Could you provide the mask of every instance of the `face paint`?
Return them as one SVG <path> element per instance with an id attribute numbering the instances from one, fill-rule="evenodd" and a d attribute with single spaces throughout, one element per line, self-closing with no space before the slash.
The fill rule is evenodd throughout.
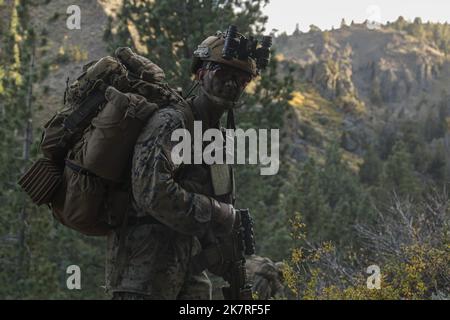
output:
<path id="1" fill-rule="evenodd" d="M 208 79 L 205 83 L 205 89 L 211 94 L 220 98 L 229 99 L 236 102 L 241 95 L 246 86 L 252 79 L 251 75 L 243 71 L 238 70 L 238 69 L 218 64 L 214 64 L 212 67 L 208 68 L 208 72 L 205 80 Z"/>
<path id="2" fill-rule="evenodd" d="M 241 71 L 235 68 L 229 67 L 225 65 L 220 65 L 218 64 L 213 67 L 212 71 L 214 71 L 215 76 L 219 78 L 224 83 L 230 80 L 235 81 L 239 87 L 245 88 L 246 85 L 252 80 L 252 76 L 249 74 L 243 71 Z"/>

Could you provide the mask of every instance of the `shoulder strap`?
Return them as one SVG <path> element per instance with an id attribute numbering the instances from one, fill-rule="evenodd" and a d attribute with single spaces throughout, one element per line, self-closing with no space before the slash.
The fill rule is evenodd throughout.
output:
<path id="1" fill-rule="evenodd" d="M 113 267 L 112 273 L 110 277 L 110 286 L 115 288 L 118 284 L 120 279 L 125 268 L 127 257 L 127 250 L 126 250 L 128 222 L 129 217 L 128 216 L 128 206 L 125 215 L 120 228 L 117 233 L 118 239 L 118 246 L 115 265 Z M 128 200 L 128 205 L 130 202 Z"/>
<path id="2" fill-rule="evenodd" d="M 72 133 L 78 129 L 79 129 L 81 124 L 87 122 L 87 120 L 91 118 L 97 114 L 98 110 L 98 106 L 105 101 L 105 91 L 107 86 L 105 84 L 102 80 L 98 80 L 95 84 L 90 93 L 81 103 L 79 107 L 74 111 L 64 120 L 63 125 L 66 130 L 70 133 Z"/>
<path id="3" fill-rule="evenodd" d="M 194 124 L 194 120 L 195 120 L 194 116 L 190 102 L 187 101 L 183 99 L 180 102 L 176 104 L 175 109 L 181 113 L 182 113 L 185 124 L 184 124 L 187 130 L 192 134 L 193 134 Z"/>

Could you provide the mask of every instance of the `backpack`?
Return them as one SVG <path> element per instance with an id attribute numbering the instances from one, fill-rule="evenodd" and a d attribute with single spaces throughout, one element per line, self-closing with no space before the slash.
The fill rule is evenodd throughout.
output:
<path id="1" fill-rule="evenodd" d="M 115 57 L 108 56 L 83 66 L 83 72 L 64 92 L 64 108 L 53 116 L 44 126 L 40 147 L 43 157 L 37 160 L 19 180 L 19 184 L 36 205 L 49 205 L 55 219 L 64 225 L 86 235 L 97 236 L 105 236 L 124 223 L 130 196 L 129 177 L 134 146 L 142 128 L 155 111 L 168 105 L 186 104 L 180 95 L 165 83 L 163 70 L 146 58 L 135 54 L 128 48 L 118 48 L 115 53 Z"/>

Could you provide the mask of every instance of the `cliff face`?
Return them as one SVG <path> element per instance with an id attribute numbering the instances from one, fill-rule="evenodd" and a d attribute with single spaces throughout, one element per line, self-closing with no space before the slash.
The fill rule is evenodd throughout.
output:
<path id="1" fill-rule="evenodd" d="M 323 32 L 312 32 L 280 39 L 276 42 L 279 52 L 283 54 L 285 59 L 299 65 L 297 78 L 315 85 L 323 96 L 329 99 L 349 95 L 354 95 L 369 105 L 376 102 L 391 106 L 397 103 L 404 104 L 406 99 L 414 98 L 423 91 L 429 89 L 441 73 L 444 63 L 448 61 L 443 53 L 431 43 L 419 40 L 402 32 L 388 29 L 372 30 L 363 25 L 356 25 L 335 30 Z"/>
<path id="2" fill-rule="evenodd" d="M 321 149 L 322 138 L 332 140 L 340 137 L 341 147 L 359 157 L 363 152 L 364 146 L 375 139 L 378 134 L 391 123 L 396 131 L 394 123 L 401 119 L 421 122 L 431 115 L 435 117 L 450 115 L 450 60 L 446 55 L 433 41 L 418 38 L 401 31 L 384 26 L 380 29 L 373 30 L 360 23 L 335 30 L 322 32 L 316 31 L 288 36 L 283 35 L 276 38 L 277 56 L 282 65 L 294 67 L 294 78 L 299 87 L 299 93 L 303 98 L 292 103 L 299 123 L 295 126 L 292 121 L 288 122 L 293 142 L 298 142 L 293 148 L 292 154 L 303 154 L 301 145 L 308 145 L 310 149 L 315 147 Z M 320 136 L 313 139 L 307 137 L 309 132 L 315 132 Z M 299 161 L 302 157 L 295 156 Z M 307 129 L 301 129 L 306 125 Z"/>

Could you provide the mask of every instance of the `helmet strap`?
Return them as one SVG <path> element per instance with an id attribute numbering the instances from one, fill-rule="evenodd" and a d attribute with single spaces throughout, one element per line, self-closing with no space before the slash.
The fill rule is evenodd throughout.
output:
<path id="1" fill-rule="evenodd" d="M 226 127 L 227 129 L 231 129 L 235 130 L 236 129 L 235 122 L 234 111 L 233 109 L 229 109 L 227 113 L 227 122 Z"/>
<path id="2" fill-rule="evenodd" d="M 199 85 L 199 82 L 197 81 L 195 81 L 193 85 L 191 87 L 187 93 L 183 98 L 185 99 L 189 97 L 194 89 Z"/>

